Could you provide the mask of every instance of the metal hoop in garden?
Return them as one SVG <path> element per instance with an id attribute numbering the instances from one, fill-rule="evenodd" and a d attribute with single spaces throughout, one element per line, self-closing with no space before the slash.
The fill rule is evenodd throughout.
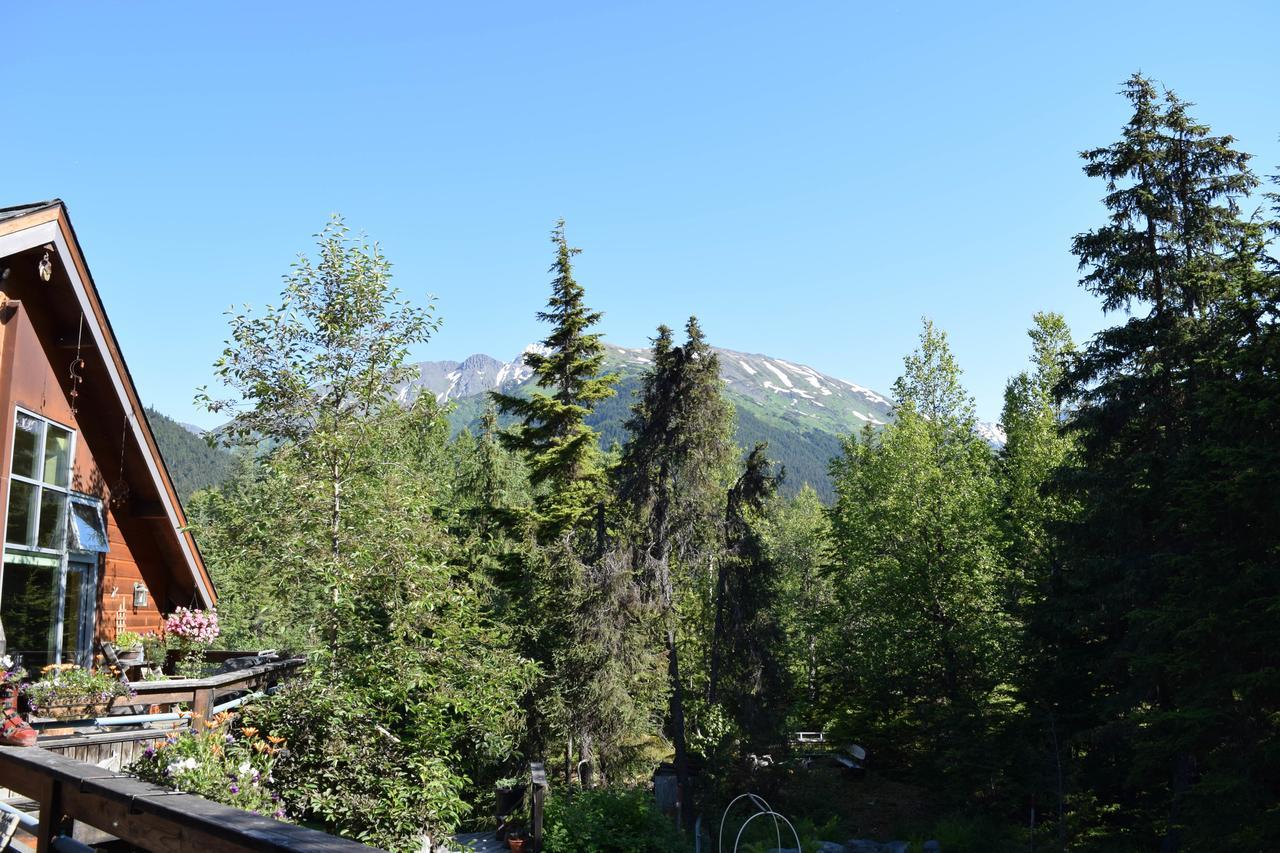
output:
<path id="1" fill-rule="evenodd" d="M 737 853 L 738 847 L 742 833 L 751 821 L 758 817 L 766 815 L 773 817 L 776 828 L 778 818 L 787 824 L 788 828 L 792 831 L 794 839 L 796 843 L 796 848 L 799 852 L 803 850 L 798 834 L 791 822 L 784 816 L 772 810 L 767 812 L 758 812 L 747 819 L 739 829 L 738 835 L 735 839 L 734 853 Z M 780 836 L 777 847 L 781 849 Z"/>
<path id="2" fill-rule="evenodd" d="M 761 796 L 748 792 L 737 796 L 727 805 L 722 815 L 717 842 L 717 853 L 723 853 L 723 831 L 725 822 L 730 811 L 737 802 L 748 797 L 756 807 L 758 811 L 750 816 L 747 821 L 760 814 L 770 814 L 774 815 L 775 832 L 777 840 L 777 846 L 781 848 L 781 835 L 777 820 L 780 815 L 773 811 L 771 805 Z"/>

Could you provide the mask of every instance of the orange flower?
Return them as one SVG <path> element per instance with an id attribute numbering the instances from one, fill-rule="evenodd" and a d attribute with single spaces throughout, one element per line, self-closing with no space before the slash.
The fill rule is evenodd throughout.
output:
<path id="1" fill-rule="evenodd" d="M 268 735 L 266 740 L 270 741 L 273 745 L 277 745 L 285 743 L 286 739 L 282 737 Z"/>
<path id="2" fill-rule="evenodd" d="M 258 729 L 254 727 L 241 727 L 241 733 L 247 737 L 251 738 L 255 737 L 258 733 Z"/>
<path id="3" fill-rule="evenodd" d="M 253 743 L 253 747 L 256 751 L 260 753 L 264 753 L 271 749 L 268 745 L 261 741 L 257 741 Z"/>

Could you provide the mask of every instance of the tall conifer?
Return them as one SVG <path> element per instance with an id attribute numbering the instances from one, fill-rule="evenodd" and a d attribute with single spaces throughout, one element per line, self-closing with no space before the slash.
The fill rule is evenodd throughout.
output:
<path id="1" fill-rule="evenodd" d="M 670 695 L 669 722 L 679 783 L 687 798 L 690 793 L 685 735 L 684 680 L 681 675 L 677 598 L 693 567 L 706 559 L 706 549 L 714 543 L 719 473 L 732 451 L 732 408 L 724 398 L 717 356 L 706 341 L 695 317 L 686 323 L 686 343 L 675 347 L 670 327 L 660 326 L 653 343 L 654 363 L 642 379 L 639 397 L 627 424 L 629 435 L 618 471 L 619 494 L 626 507 L 633 543 L 633 559 L 637 572 L 659 608 L 667 653 Z M 684 818 L 691 819 L 692 811 L 685 806 Z M 683 567 L 684 577 L 675 573 Z"/>
<path id="2" fill-rule="evenodd" d="M 1248 575 L 1239 548 L 1265 534 L 1258 528 L 1228 543 L 1206 519 L 1221 517 L 1206 510 L 1207 469 L 1235 479 L 1246 472 L 1222 465 L 1223 443 L 1240 446 L 1205 397 L 1234 399 L 1242 377 L 1233 361 L 1240 348 L 1257 342 L 1225 324 L 1242 300 L 1238 248 L 1252 227 L 1239 213 L 1239 203 L 1257 184 L 1246 154 L 1190 117 L 1186 101 L 1135 74 L 1121 92 L 1133 106 L 1132 117 L 1115 144 L 1083 153 L 1086 174 L 1105 180 L 1109 222 L 1074 239 L 1085 287 L 1101 298 L 1105 309 L 1133 311 L 1128 321 L 1097 334 L 1066 379 L 1076 411 L 1071 424 L 1080 446 L 1080 462 L 1060 477 L 1066 497 L 1081 501 L 1085 510 L 1066 531 L 1062 588 L 1049 613 L 1069 630 L 1052 678 L 1057 678 L 1082 755 L 1081 774 L 1099 808 L 1111 814 L 1106 828 L 1130 846 L 1178 850 L 1196 822 L 1191 815 L 1210 816 L 1232 772 L 1207 785 L 1204 771 L 1234 738 L 1229 727 L 1260 674 L 1245 651 L 1261 634 L 1236 642 L 1237 620 L 1262 603 L 1237 597 Z M 1223 599 L 1222 588 L 1237 590 L 1208 622 L 1202 607 Z M 1245 784 L 1235 792 L 1256 794 L 1258 788 Z M 1264 700 L 1254 719 L 1266 717 Z"/>
<path id="3" fill-rule="evenodd" d="M 524 363 L 534 371 L 537 386 L 552 393 L 535 393 L 527 398 L 496 392 L 490 394 L 499 409 L 520 419 L 517 429 L 505 434 L 506 445 L 526 456 L 531 483 L 537 488 L 536 505 L 544 538 L 559 535 L 595 511 L 605 480 L 595 431 L 585 422 L 595 404 L 614 395 L 617 375 L 602 373 L 605 351 L 600 334 L 588 331 L 598 323 L 603 315 L 586 307 L 584 290 L 574 277 L 571 259 L 582 250 L 568 246 L 563 220 L 558 221 L 550 237 L 557 253 L 549 272 L 554 273 L 547 309 L 538 313 L 538 319 L 553 326 L 540 351 L 525 352 Z"/>

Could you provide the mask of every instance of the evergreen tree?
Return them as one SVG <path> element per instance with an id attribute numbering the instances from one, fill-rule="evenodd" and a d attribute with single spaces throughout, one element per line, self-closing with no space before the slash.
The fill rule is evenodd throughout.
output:
<path id="1" fill-rule="evenodd" d="M 678 595 L 690 580 L 676 575 L 681 566 L 687 571 L 703 562 L 714 537 L 719 472 L 731 454 L 732 408 L 724 398 L 717 357 L 708 344 L 695 317 L 686 323 L 686 343 L 674 347 L 671 329 L 661 325 L 653 342 L 654 364 L 643 376 L 638 400 L 627 424 L 629 435 L 618 469 L 618 492 L 627 512 L 626 524 L 632 539 L 632 561 L 641 580 L 659 609 L 667 655 L 670 694 L 669 729 L 675 749 L 675 763 L 681 789 L 689 795 L 684 689 L 679 650 Z M 692 819 L 692 809 L 685 809 L 684 818 Z"/>
<path id="2" fill-rule="evenodd" d="M 1118 143 L 1084 153 L 1086 173 L 1106 181 L 1107 224 L 1074 239 L 1085 287 L 1101 298 L 1104 309 L 1135 311 L 1127 322 L 1098 333 L 1067 376 L 1081 458 L 1060 477 L 1065 498 L 1081 502 L 1084 511 L 1065 531 L 1062 591 L 1051 604 L 1068 631 L 1056 670 L 1064 674 L 1054 691 L 1070 700 L 1072 730 L 1081 753 L 1080 771 L 1099 824 L 1093 831 L 1127 847 L 1205 845 L 1213 827 L 1225 829 L 1246 847 L 1275 846 L 1275 785 L 1257 774 L 1269 764 L 1251 749 L 1274 741 L 1274 702 L 1267 695 L 1263 649 L 1276 640 L 1269 621 L 1248 618 L 1274 600 L 1274 573 L 1261 570 L 1262 555 L 1275 541 L 1262 526 L 1226 535 L 1230 525 L 1253 519 L 1251 500 L 1271 501 L 1268 488 L 1246 498 L 1238 488 L 1249 471 L 1236 463 L 1269 461 L 1274 432 L 1238 394 L 1244 386 L 1264 395 L 1275 393 L 1267 376 L 1267 282 L 1255 273 L 1257 250 L 1241 251 L 1257 228 L 1239 215 L 1239 203 L 1257 184 L 1245 154 L 1188 115 L 1188 103 L 1135 74 L 1122 90 L 1134 111 Z M 1247 437 L 1237 434 L 1218 405 L 1240 401 L 1241 423 L 1257 430 Z M 1226 505 L 1246 511 L 1244 516 L 1223 517 Z M 1241 824 L 1246 809 L 1257 819 Z"/>
<path id="3" fill-rule="evenodd" d="M 529 399 L 491 391 L 491 398 L 502 412 L 515 415 L 521 422 L 515 430 L 504 435 L 506 445 L 526 457 L 531 484 L 537 489 L 535 503 L 544 539 L 560 535 L 594 511 L 603 494 L 604 476 L 596 434 L 585 421 L 595 404 L 613 395 L 616 374 L 601 374 L 605 353 L 600 334 L 587 331 L 598 323 L 603 315 L 586 308 L 584 288 L 574 278 L 571 259 L 581 251 L 568 245 L 562 219 L 551 232 L 557 256 L 550 269 L 554 275 L 547 310 L 538 313 L 539 320 L 553 325 L 550 334 L 542 341 L 543 351 L 526 352 L 524 363 L 533 370 L 538 388 L 551 390 L 551 394 L 535 393 Z"/>
<path id="4" fill-rule="evenodd" d="M 779 589 L 777 573 L 767 554 L 759 528 L 763 510 L 784 476 L 768 459 L 762 443 L 746 454 L 741 475 L 728 491 L 725 516 L 725 557 L 720 562 L 714 606 L 715 618 L 708 693 L 711 702 L 722 702 L 753 747 L 763 747 L 777 742 L 785 713 L 786 675 L 780 656 L 784 640 L 776 606 Z"/>
<path id="5" fill-rule="evenodd" d="M 631 624 L 643 618 L 643 607 L 629 588 L 630 579 L 606 558 L 605 525 L 606 472 L 596 433 L 586 421 L 595 405 L 613 395 L 616 374 L 602 374 L 605 350 L 600 335 L 589 331 L 603 316 L 586 308 L 584 288 L 573 278 L 572 259 L 580 250 L 568 246 L 562 219 L 551 233 L 556 252 L 549 303 L 537 317 L 553 327 L 539 350 L 524 354 L 541 390 L 526 398 L 494 392 L 490 395 L 499 410 L 520 419 L 514 429 L 501 434 L 504 445 L 523 457 L 534 494 L 534 519 L 541 550 L 530 554 L 520 580 L 521 598 L 533 623 L 526 634 L 526 653 L 540 662 L 545 677 L 529 701 L 531 752 L 541 754 L 554 737 L 565 744 L 566 777 L 570 777 L 576 747 L 584 781 L 593 768 L 616 763 L 620 752 L 649 713 L 647 693 L 628 689 L 645 681 L 651 663 L 642 646 L 644 639 Z"/>

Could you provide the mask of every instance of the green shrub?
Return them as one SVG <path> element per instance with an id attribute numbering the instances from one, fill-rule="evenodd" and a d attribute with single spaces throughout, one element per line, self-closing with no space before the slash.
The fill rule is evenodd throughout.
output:
<path id="1" fill-rule="evenodd" d="M 426 727 L 409 715 L 397 724 L 384 709 L 373 706 L 366 695 L 307 676 L 288 683 L 275 694 L 244 709 L 245 722 L 287 740 L 289 747 L 276 764 L 274 775 L 289 813 L 321 824 L 328 831 L 391 850 L 419 850 L 422 831 L 454 827 L 467 809 L 460 796 L 464 780 L 444 759 L 419 744 L 403 739 L 415 731 L 424 732 Z"/>
<path id="2" fill-rule="evenodd" d="M 549 853 L 674 853 L 692 848 L 671 821 L 658 810 L 650 792 L 637 788 L 610 787 L 561 793 L 555 791 L 548 797 L 544 827 L 545 850 Z"/>
<path id="3" fill-rule="evenodd" d="M 118 650 L 127 651 L 139 645 L 143 644 L 144 639 L 142 635 L 129 631 L 119 631 L 113 643 Z"/>

